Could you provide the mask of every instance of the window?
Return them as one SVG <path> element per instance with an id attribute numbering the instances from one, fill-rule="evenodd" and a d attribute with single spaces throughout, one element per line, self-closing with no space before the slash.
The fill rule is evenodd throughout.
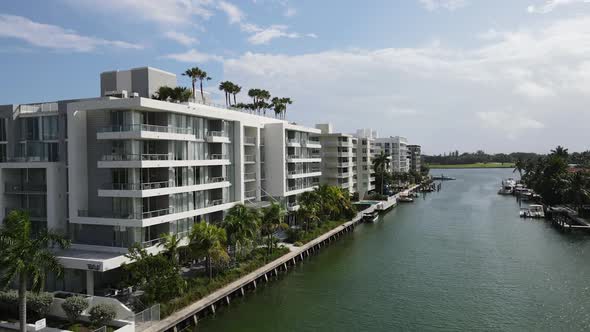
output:
<path id="1" fill-rule="evenodd" d="M 57 140 L 58 138 L 58 116 L 48 116 L 44 117 L 41 117 L 42 123 L 42 127 L 43 140 Z"/>
<path id="2" fill-rule="evenodd" d="M 0 118 L 0 141 L 5 141 L 7 140 L 6 125 L 6 119 L 4 118 Z"/>

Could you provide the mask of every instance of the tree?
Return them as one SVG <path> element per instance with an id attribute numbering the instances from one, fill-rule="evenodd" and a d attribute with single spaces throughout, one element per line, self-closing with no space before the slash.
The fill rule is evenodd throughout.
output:
<path id="1" fill-rule="evenodd" d="M 567 160 L 568 156 L 568 149 L 558 145 L 555 149 L 551 150 L 551 154 L 554 155 L 555 155 L 565 160 Z"/>
<path id="2" fill-rule="evenodd" d="M 192 92 L 193 98 L 196 98 L 195 89 L 195 85 L 197 80 L 199 80 L 200 84 L 200 90 L 203 104 L 205 101 L 203 90 L 203 81 L 206 80 L 211 80 L 211 79 L 206 72 L 202 70 L 198 67 L 188 68 L 182 75 L 187 76 L 191 78 L 192 86 Z"/>
<path id="3" fill-rule="evenodd" d="M 305 192 L 299 195 L 297 199 L 300 206 L 297 212 L 298 219 L 302 220 L 304 224 L 306 231 L 308 231 L 311 225 L 317 225 L 320 221 L 320 216 L 319 218 L 320 210 L 318 192 L 316 190 L 312 191 Z"/>
<path id="4" fill-rule="evenodd" d="M 236 105 L 237 104 L 236 99 L 236 95 L 240 93 L 242 88 L 241 86 L 232 83 L 232 87 L 230 91 L 234 98 L 234 105 Z"/>
<path id="5" fill-rule="evenodd" d="M 271 101 L 271 105 L 273 108 L 275 113 L 275 117 L 283 116 L 281 117 L 285 119 L 287 109 L 287 105 L 292 104 L 292 100 L 289 98 L 283 98 L 273 97 Z"/>
<path id="6" fill-rule="evenodd" d="M 261 229 L 262 235 L 266 237 L 268 252 L 272 253 L 274 244 L 273 238 L 275 233 L 281 229 L 285 229 L 289 226 L 284 223 L 284 218 L 286 214 L 283 208 L 278 204 L 273 202 L 271 205 L 262 209 L 261 224 Z"/>
<path id="7" fill-rule="evenodd" d="M 158 89 L 152 97 L 152 98 L 163 101 L 167 101 L 172 98 L 173 92 L 173 88 L 166 86 L 162 86 L 158 88 Z"/>
<path id="8" fill-rule="evenodd" d="M 99 303 L 91 308 L 89 311 L 89 318 L 95 328 L 99 328 L 106 325 L 116 317 L 116 309 L 114 305 L 110 304 L 103 303 Z"/>
<path id="9" fill-rule="evenodd" d="M 167 258 L 171 260 L 177 264 L 179 263 L 179 249 L 182 238 L 177 236 L 176 234 L 165 233 L 160 236 L 163 240 L 160 246 L 164 247 L 164 254 Z"/>
<path id="10" fill-rule="evenodd" d="M 224 81 L 219 83 L 219 90 L 224 92 L 225 96 L 226 107 L 227 105 L 228 107 L 231 103 L 231 101 L 230 94 L 234 85 L 232 82 L 228 81 Z"/>
<path id="11" fill-rule="evenodd" d="M 171 300 L 183 292 L 186 287 L 186 283 L 180 274 L 180 268 L 176 261 L 163 254 L 151 254 L 137 244 L 129 248 L 129 253 L 125 255 L 133 263 L 123 265 L 123 269 L 129 273 L 129 282 L 143 289 L 145 293 L 142 298 L 143 301 L 149 304 Z"/>
<path id="12" fill-rule="evenodd" d="M 69 241 L 55 233 L 44 230 L 37 234 L 33 234 L 31 222 L 28 213 L 24 211 L 14 210 L 9 213 L 0 229 L 0 271 L 0 279 L 1 287 L 6 287 L 13 280 L 17 280 L 18 286 L 20 331 L 26 332 L 26 298 L 27 284 L 31 282 L 31 289 L 37 293 L 43 289 L 45 280 L 48 272 L 53 272 L 60 278 L 63 273 L 63 267 L 50 248 L 56 245 L 63 249 L 69 247 Z"/>
<path id="13" fill-rule="evenodd" d="M 237 252 L 241 251 L 242 247 L 256 238 L 258 234 L 260 215 L 256 209 L 249 208 L 242 204 L 237 204 L 229 210 L 224 220 L 223 224 L 228 240 L 229 244 L 235 246 Z"/>
<path id="14" fill-rule="evenodd" d="M 524 170 L 526 166 L 526 162 L 523 160 L 519 158 L 520 159 L 517 159 L 514 165 L 514 168 L 513 173 L 516 172 L 520 173 L 519 174 L 520 178 L 522 178 L 523 174 L 523 170 Z"/>
<path id="15" fill-rule="evenodd" d="M 206 262 L 209 278 L 212 279 L 212 266 L 214 262 L 219 265 L 229 261 L 229 257 L 224 247 L 227 239 L 225 230 L 214 225 L 209 224 L 205 222 L 201 222 L 194 225 L 190 235 L 190 239 L 189 248 L 195 257 L 206 257 Z"/>
<path id="16" fill-rule="evenodd" d="M 189 100 L 191 96 L 191 92 L 185 87 L 177 87 L 173 88 L 166 86 L 162 86 L 158 88 L 158 89 L 152 97 L 152 98 L 164 101 L 170 101 L 185 102 Z"/>
<path id="17" fill-rule="evenodd" d="M 580 211 L 582 205 L 590 199 L 589 181 L 587 175 L 586 175 L 580 171 L 568 175 L 567 183 L 568 185 L 564 194 L 567 199 L 575 204 L 577 210 Z"/>
<path id="18" fill-rule="evenodd" d="M 382 153 L 374 158 L 373 159 L 373 165 L 375 172 L 378 172 L 381 178 L 381 193 L 383 196 L 384 188 L 384 178 L 386 170 L 387 165 L 389 161 L 388 156 L 384 154 L 386 153 L 380 152 Z"/>

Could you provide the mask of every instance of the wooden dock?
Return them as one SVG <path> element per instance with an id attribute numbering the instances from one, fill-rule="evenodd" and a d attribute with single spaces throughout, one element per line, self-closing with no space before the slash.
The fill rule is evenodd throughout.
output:
<path id="1" fill-rule="evenodd" d="M 230 305 L 232 298 L 240 296 L 245 296 L 246 291 L 255 289 L 260 282 L 269 282 L 269 277 L 276 276 L 280 273 L 288 271 L 292 267 L 301 262 L 307 257 L 309 257 L 340 237 L 352 232 L 357 225 L 362 222 L 362 218 L 364 214 L 375 211 L 375 206 L 372 206 L 360 212 L 351 220 L 324 234 L 302 246 L 235 281 L 180 310 L 174 313 L 168 317 L 155 323 L 144 330 L 146 332 L 151 332 L 170 331 L 177 332 L 192 326 L 196 326 L 199 319 L 209 313 L 214 313 L 219 306 L 224 305 Z"/>

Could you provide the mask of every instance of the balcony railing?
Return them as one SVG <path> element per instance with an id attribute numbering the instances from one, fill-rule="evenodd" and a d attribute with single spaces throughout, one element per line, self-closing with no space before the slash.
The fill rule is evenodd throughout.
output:
<path id="1" fill-rule="evenodd" d="M 256 143 L 256 137 L 252 137 L 246 136 L 244 138 L 244 144 L 250 144 L 255 145 Z"/>
<path id="2" fill-rule="evenodd" d="M 213 137 L 228 137 L 227 133 L 223 131 L 209 131 L 208 134 L 208 136 Z"/>
<path id="3" fill-rule="evenodd" d="M 244 158 L 245 162 L 255 162 L 256 160 L 256 156 L 254 155 L 245 155 Z"/>
<path id="4" fill-rule="evenodd" d="M 16 210 L 23 211 L 27 213 L 32 218 L 43 219 L 47 218 L 47 210 L 42 208 L 34 208 L 28 207 L 30 208 L 22 207 L 16 207 L 14 208 L 5 208 L 5 216 L 7 216 L 11 211 Z"/>
<path id="5" fill-rule="evenodd" d="M 255 180 L 256 178 L 256 173 L 245 173 L 244 175 L 244 179 L 247 180 Z"/>
<path id="6" fill-rule="evenodd" d="M 245 198 L 248 199 L 256 198 L 256 190 L 251 190 L 249 191 L 245 191 L 244 194 Z"/>
<path id="7" fill-rule="evenodd" d="M 208 159 L 213 160 L 219 160 L 228 159 L 228 156 L 224 154 L 210 154 L 208 157 Z"/>
<path id="8" fill-rule="evenodd" d="M 46 185 L 24 184 L 13 184 L 5 183 L 5 192 L 10 193 L 23 193 L 27 192 L 40 193 L 46 193 L 47 189 Z"/>
<path id="9" fill-rule="evenodd" d="M 172 152 L 167 154 L 118 154 L 102 155 L 102 161 L 154 161 L 169 160 L 173 160 L 173 156 Z"/>
<path id="10" fill-rule="evenodd" d="M 149 190 L 167 188 L 178 187 L 178 188 L 186 186 L 207 184 L 218 183 L 223 182 L 228 180 L 224 177 L 212 177 L 207 179 L 200 183 L 189 184 L 183 185 L 177 185 L 172 181 L 165 181 L 146 183 L 109 183 L 102 186 L 102 189 L 109 190 Z"/>
<path id="11" fill-rule="evenodd" d="M 299 139 L 293 138 L 288 138 L 287 141 L 289 143 L 296 144 L 300 144 L 301 141 Z"/>
<path id="12" fill-rule="evenodd" d="M 193 128 L 184 128 L 178 127 L 157 125 L 143 124 L 133 124 L 131 125 L 116 125 L 98 128 L 97 132 L 104 132 L 102 133 L 113 132 L 136 132 L 145 131 L 162 133 L 185 134 L 193 134 Z"/>

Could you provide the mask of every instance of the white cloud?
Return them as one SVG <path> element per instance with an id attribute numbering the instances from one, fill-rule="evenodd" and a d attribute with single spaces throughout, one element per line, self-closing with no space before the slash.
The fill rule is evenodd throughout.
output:
<path id="1" fill-rule="evenodd" d="M 590 3 L 590 0 L 546 0 L 544 4 L 539 6 L 531 5 L 527 7 L 527 11 L 530 13 L 545 14 L 551 12 L 558 7 L 575 4 L 586 3 Z"/>
<path id="2" fill-rule="evenodd" d="M 115 40 L 109 40 L 93 37 L 81 35 L 73 30 L 69 30 L 55 25 L 46 24 L 35 22 L 25 17 L 0 14 L 0 37 L 11 38 L 22 40 L 34 46 L 60 50 L 68 50 L 78 52 L 88 52 L 93 51 L 98 48 L 104 48 L 108 47 L 112 48 L 129 49 L 143 49 L 141 45 Z"/>
<path id="3" fill-rule="evenodd" d="M 230 24 L 239 23 L 245 18 L 245 14 L 236 6 L 232 4 L 225 1 L 220 1 L 218 4 L 218 8 L 224 12 L 228 17 L 229 22 Z"/>
<path id="4" fill-rule="evenodd" d="M 439 9 L 446 9 L 452 11 L 458 9 L 467 5 L 467 0 L 418 0 L 426 10 L 433 11 Z"/>
<path id="5" fill-rule="evenodd" d="M 183 45 L 188 46 L 198 43 L 198 39 L 190 36 L 184 33 L 175 31 L 169 31 L 165 33 L 164 32 L 164 36 L 169 39 L 179 43 Z"/>
<path id="6" fill-rule="evenodd" d="M 252 44 L 257 45 L 264 44 L 268 44 L 271 40 L 282 37 L 287 38 L 299 38 L 300 36 L 298 33 L 288 32 L 286 26 L 282 25 L 273 25 L 266 28 L 259 29 L 247 39 Z"/>
<path id="7" fill-rule="evenodd" d="M 73 6 L 80 7 L 94 11 L 102 11 L 117 15 L 123 16 L 127 19 L 139 19 L 168 26 L 172 26 L 194 24 L 194 18 L 206 19 L 213 15 L 211 8 L 213 0 L 65 0 Z"/>
<path id="8" fill-rule="evenodd" d="M 185 52 L 181 53 L 168 54 L 160 57 L 163 58 L 175 60 L 180 62 L 195 63 L 202 63 L 214 61 L 223 61 L 222 57 L 217 55 L 204 53 L 200 52 L 195 49 L 191 49 Z"/>
<path id="9" fill-rule="evenodd" d="M 340 131 L 351 132 L 360 126 L 373 128 L 386 135 L 406 135 L 416 142 L 423 142 L 430 151 L 445 151 L 450 147 L 475 150 L 487 144 L 489 150 L 511 150 L 515 149 L 545 151 L 556 141 L 565 142 L 565 137 L 576 136 L 572 141 L 572 149 L 582 149 L 582 142 L 590 141 L 590 132 L 583 130 L 572 131 L 572 118 L 576 119 L 574 125 L 588 123 L 590 116 L 586 106 L 590 103 L 590 63 L 590 16 L 579 16 L 574 18 L 558 20 L 539 28 L 495 32 L 494 38 L 482 41 L 482 46 L 466 49 L 446 47 L 440 43 L 432 43 L 421 47 L 389 48 L 370 50 L 336 50 L 296 55 L 252 53 L 224 61 L 224 76 L 245 86 L 265 88 L 276 95 L 292 97 L 295 102 L 290 108 L 289 119 L 308 124 L 325 121 L 332 121 Z M 516 143 L 504 144 L 503 139 L 516 132 L 524 137 Z M 485 134 L 481 134 L 483 118 L 493 125 L 485 126 Z M 538 131 L 546 124 L 551 124 L 552 131 Z M 504 114 L 512 115 L 515 123 Z M 499 126 L 505 120 L 504 127 Z"/>

